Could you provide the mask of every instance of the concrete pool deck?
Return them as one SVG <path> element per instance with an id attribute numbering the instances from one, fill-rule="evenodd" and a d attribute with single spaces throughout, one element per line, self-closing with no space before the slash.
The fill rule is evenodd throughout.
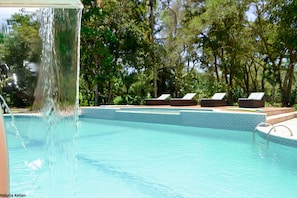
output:
<path id="1" fill-rule="evenodd" d="M 268 135 L 269 132 L 271 136 L 276 136 L 289 139 L 296 140 L 297 140 L 297 118 L 294 118 L 292 119 L 277 123 L 273 125 L 261 126 L 257 127 L 257 131 L 258 130 Z"/>

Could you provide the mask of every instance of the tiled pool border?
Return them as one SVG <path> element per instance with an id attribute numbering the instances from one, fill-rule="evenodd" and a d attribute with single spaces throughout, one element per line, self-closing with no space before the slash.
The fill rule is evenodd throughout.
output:
<path id="1" fill-rule="evenodd" d="M 262 138 L 267 141 L 267 137 L 268 139 L 268 145 L 270 141 L 271 142 L 279 144 L 288 146 L 297 148 L 297 141 L 296 139 L 292 139 L 279 136 L 276 136 L 272 134 L 271 133 L 268 138 L 268 135 L 268 134 L 258 129 L 255 129 L 255 132 Z"/>
<path id="2" fill-rule="evenodd" d="M 199 127 L 221 129 L 255 132 L 262 138 L 267 141 L 267 133 L 258 129 L 255 129 L 258 124 L 266 120 L 266 113 L 250 113 L 238 112 L 216 111 L 212 111 L 212 109 L 191 109 L 187 110 L 182 107 L 179 113 L 142 113 L 138 110 L 137 112 L 132 110 L 136 108 L 112 108 L 90 107 L 81 107 L 81 111 L 80 116 L 85 117 L 101 119 L 115 120 L 126 121 L 143 122 L 163 124 L 178 125 Z M 271 142 L 279 144 L 297 148 L 297 139 L 292 139 L 271 134 L 270 134 L 269 138 L 269 142 Z M 40 114 L 16 114 L 17 117 L 40 116 Z M 10 119 L 12 115 L 4 115 L 4 117 Z"/>
<path id="3" fill-rule="evenodd" d="M 244 131 L 248 131 L 252 132 L 257 125 L 261 122 L 265 122 L 266 118 L 266 113 L 236 112 L 221 111 L 201 110 L 197 109 L 196 111 L 183 109 L 178 113 L 156 113 L 158 112 L 150 113 L 142 113 L 138 111 L 121 111 L 125 108 L 112 108 L 90 107 L 81 107 L 81 116 L 84 117 L 125 121 L 143 122 L 163 124 L 178 125 L 199 127 L 208 128 L 223 129 Z"/>

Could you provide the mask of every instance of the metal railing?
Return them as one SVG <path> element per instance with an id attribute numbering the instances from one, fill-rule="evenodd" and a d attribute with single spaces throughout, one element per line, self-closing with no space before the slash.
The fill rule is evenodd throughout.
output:
<path id="1" fill-rule="evenodd" d="M 276 127 L 283 127 L 287 129 L 288 129 L 289 133 L 290 131 L 290 136 L 293 136 L 294 135 L 291 129 L 288 127 L 284 125 L 273 125 L 272 127 L 267 134 L 266 140 L 268 145 L 269 141 L 269 139 L 271 131 L 274 129 L 274 131 L 276 131 Z"/>
<path id="2" fill-rule="evenodd" d="M 253 140 L 255 143 L 255 134 L 257 130 L 258 127 L 262 126 L 266 127 L 270 126 L 271 128 L 268 132 L 266 138 L 266 144 L 268 145 L 269 143 L 270 135 L 272 131 L 276 132 L 276 128 L 278 127 L 282 127 L 286 128 L 289 132 L 291 137 L 294 135 L 291 129 L 288 127 L 284 125 L 280 124 L 274 125 L 266 122 L 262 122 L 258 124 L 255 128 L 253 134 Z"/>

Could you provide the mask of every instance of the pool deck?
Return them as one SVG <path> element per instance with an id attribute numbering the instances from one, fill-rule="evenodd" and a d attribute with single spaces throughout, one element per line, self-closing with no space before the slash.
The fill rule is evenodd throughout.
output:
<path id="1" fill-rule="evenodd" d="M 269 131 L 271 136 L 276 136 L 297 141 L 297 118 L 293 118 L 293 119 L 288 120 L 275 124 L 272 127 L 271 125 L 265 126 L 261 126 L 257 127 L 257 130 L 262 131 L 260 132 L 265 133 L 268 135 Z"/>

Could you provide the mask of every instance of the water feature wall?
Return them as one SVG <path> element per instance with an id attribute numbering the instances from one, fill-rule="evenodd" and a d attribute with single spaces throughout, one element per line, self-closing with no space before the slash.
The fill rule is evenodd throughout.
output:
<path id="1" fill-rule="evenodd" d="M 73 110 L 75 111 L 77 107 L 78 97 L 77 98 L 78 89 L 79 55 L 78 51 L 79 41 L 79 28 L 80 14 L 79 10 L 71 9 L 60 9 L 46 8 L 48 9 L 43 9 L 39 12 L 39 16 L 41 23 L 39 34 L 42 40 L 42 55 L 37 86 L 34 93 L 34 101 L 33 108 L 38 110 L 40 109 L 48 118 L 52 117 L 51 114 L 55 114 L 60 116 L 73 115 Z"/>
<path id="2" fill-rule="evenodd" d="M 0 63 L 5 64 L 9 67 L 8 75 L 15 75 L 17 80 L 15 80 L 6 86 L 1 87 L 1 93 L 7 101 L 10 101 L 10 106 L 24 107 L 31 107 L 32 112 L 38 113 L 41 117 L 43 125 L 39 132 L 43 138 L 38 144 L 43 151 L 43 156 L 36 156 L 32 159 L 27 159 L 27 163 L 19 162 L 21 167 L 21 165 L 38 163 L 37 169 L 32 169 L 32 177 L 34 180 L 31 191 L 24 194 L 29 197 L 75 197 L 76 146 L 78 97 L 80 26 L 82 7 L 80 0 L 44 0 L 44 2 L 35 0 L 20 0 L 13 2 L 5 0 L 0 0 L 0 13 L 11 13 L 1 20 L 1 32 L 3 36 L 3 42 L 0 46 L 0 50 L 1 54 Z M 30 146 L 37 146 L 32 143 L 37 140 L 24 140 L 25 150 L 30 150 Z M 41 171 L 45 173 L 42 178 L 34 176 L 36 171 Z M 58 177 L 66 171 L 69 177 L 65 178 Z M 65 123 L 70 130 L 64 130 Z M 23 192 L 10 192 L 13 193 L 25 193 Z M 22 137 L 21 128 L 19 132 Z M 16 100 L 17 96 L 21 100 Z"/>
<path id="3" fill-rule="evenodd" d="M 20 98 L 24 104 L 18 104 L 14 101 L 10 106 L 27 106 L 31 104 L 32 110 L 48 114 L 52 112 L 62 115 L 66 113 L 72 113 L 73 109 L 77 107 L 78 97 L 79 56 L 80 28 L 82 5 L 79 0 L 47 0 L 43 2 L 32 0 L 20 0 L 14 3 L 6 0 L 0 0 L 1 26 L 0 32 L 3 37 L 0 47 L 1 49 L 1 56 L 0 61 L 1 65 L 7 65 L 9 73 L 3 81 L 8 81 L 13 75 L 17 79 L 13 82 L 7 83 L 11 88 L 1 85 L 1 95 L 5 95 L 4 99 L 12 96 L 12 85 L 23 91 L 18 90 L 20 94 L 27 95 Z M 33 87 L 28 86 L 31 83 Z"/>

